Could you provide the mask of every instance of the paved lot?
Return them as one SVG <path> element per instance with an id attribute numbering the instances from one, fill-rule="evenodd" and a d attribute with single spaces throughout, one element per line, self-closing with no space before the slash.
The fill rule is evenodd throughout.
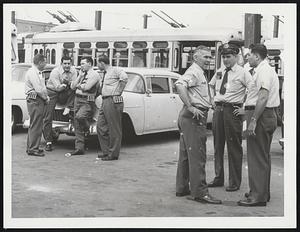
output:
<path id="1" fill-rule="evenodd" d="M 179 135 L 175 133 L 167 133 L 144 136 L 139 137 L 130 143 L 124 143 L 121 150 L 120 161 L 105 162 L 96 159 L 98 150 L 98 143 L 96 137 L 92 138 L 89 143 L 89 149 L 84 156 L 66 158 L 63 154 L 74 149 L 74 137 L 62 135 L 57 143 L 54 151 L 46 153 L 45 158 L 26 156 L 25 149 L 27 131 L 22 129 L 18 130 L 12 137 L 12 218 L 23 218 L 88 217 L 187 217 L 258 216 L 283 216 L 284 208 L 283 181 L 284 177 L 283 164 L 283 152 L 278 143 L 280 136 L 280 127 L 275 133 L 271 150 L 272 155 L 271 200 L 267 207 L 240 207 L 235 204 L 248 189 L 248 184 L 246 156 L 244 154 L 242 187 L 239 191 L 231 193 L 226 192 L 224 187 L 209 189 L 212 195 L 223 200 L 223 205 L 210 205 L 199 203 L 189 200 L 184 197 L 180 198 L 175 196 L 175 180 L 178 155 L 178 147 Z M 212 136 L 211 131 L 208 131 L 207 150 L 207 181 L 211 181 L 214 176 Z M 228 178 L 228 165 L 226 157 L 225 166 L 226 186 Z M 245 151 L 246 144 L 244 140 L 243 145 Z"/>

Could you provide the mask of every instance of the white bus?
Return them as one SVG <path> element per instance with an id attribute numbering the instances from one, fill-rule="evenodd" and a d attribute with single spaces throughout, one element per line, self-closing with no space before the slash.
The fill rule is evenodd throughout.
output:
<path id="1" fill-rule="evenodd" d="M 44 54 L 47 58 L 48 64 L 59 64 L 62 55 L 66 54 L 73 58 L 73 64 L 76 66 L 80 65 L 80 59 L 84 56 L 91 56 L 95 61 L 100 54 L 104 54 L 108 56 L 113 66 L 128 67 L 139 67 L 164 69 L 182 74 L 189 66 L 192 62 L 191 51 L 199 45 L 204 45 L 210 47 L 214 58 L 211 63 L 211 67 L 207 74 L 210 79 L 215 71 L 221 64 L 221 59 L 218 53 L 218 49 L 221 44 L 233 40 L 241 39 L 241 35 L 238 30 L 230 29 L 177 28 L 163 29 L 150 29 L 132 30 L 124 29 L 117 31 L 90 30 L 74 23 L 68 23 L 52 28 L 50 32 L 46 32 L 27 35 L 24 40 L 25 58 L 25 63 L 32 63 L 33 56 L 38 53 Z"/>

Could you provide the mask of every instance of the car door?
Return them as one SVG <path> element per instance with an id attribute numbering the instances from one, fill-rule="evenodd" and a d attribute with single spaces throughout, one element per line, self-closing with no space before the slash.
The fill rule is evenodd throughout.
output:
<path id="1" fill-rule="evenodd" d="M 147 93 L 145 99 L 145 125 L 144 130 L 146 133 L 152 131 L 164 131 L 169 130 L 173 127 L 174 123 L 174 111 L 175 113 L 174 104 L 174 100 L 171 94 L 170 85 L 168 76 L 161 76 L 155 75 L 157 76 L 146 77 L 147 87 Z"/>

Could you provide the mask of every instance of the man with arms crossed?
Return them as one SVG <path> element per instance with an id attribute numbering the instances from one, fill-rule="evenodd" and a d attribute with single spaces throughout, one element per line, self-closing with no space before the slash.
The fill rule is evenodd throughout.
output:
<path id="1" fill-rule="evenodd" d="M 93 70 L 93 59 L 90 57 L 83 57 L 80 62 L 81 66 L 81 69 L 78 76 L 75 81 L 71 82 L 71 89 L 76 89 L 75 95 L 74 108 L 74 114 L 75 140 L 75 150 L 70 153 L 65 154 L 69 156 L 78 155 L 83 155 L 85 148 L 85 137 L 87 137 L 89 133 L 90 120 L 92 119 L 95 109 L 95 103 L 96 87 L 99 80 L 99 74 Z"/>

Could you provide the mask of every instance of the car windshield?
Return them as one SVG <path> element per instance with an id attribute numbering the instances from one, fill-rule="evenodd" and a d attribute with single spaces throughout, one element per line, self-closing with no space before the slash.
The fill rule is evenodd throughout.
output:
<path id="1" fill-rule="evenodd" d="M 25 75 L 27 71 L 30 68 L 28 67 L 13 67 L 12 70 L 12 81 L 24 82 L 25 80 Z"/>
<path id="2" fill-rule="evenodd" d="M 145 93 L 145 87 L 143 79 L 141 75 L 134 73 L 127 73 L 128 77 L 128 81 L 124 90 L 126 92 L 143 93 Z"/>

